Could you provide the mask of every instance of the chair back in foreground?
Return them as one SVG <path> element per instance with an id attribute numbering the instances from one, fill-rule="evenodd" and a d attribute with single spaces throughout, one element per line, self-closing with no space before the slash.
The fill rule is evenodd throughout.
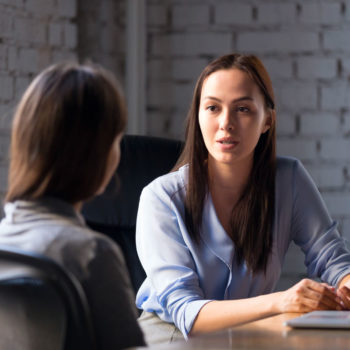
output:
<path id="1" fill-rule="evenodd" d="M 145 278 L 145 273 L 138 258 L 135 245 L 135 233 L 136 221 L 139 199 L 142 189 L 154 179 L 169 172 L 175 164 L 182 150 L 183 144 L 181 141 L 163 138 L 147 136 L 125 135 L 121 143 L 121 160 L 117 172 L 117 182 L 115 177 L 107 187 L 105 193 L 86 203 L 82 209 L 82 213 L 85 218 L 88 225 L 93 229 L 107 235 L 119 244 L 123 252 L 130 275 L 135 293 Z"/>
<path id="2" fill-rule="evenodd" d="M 25 252 L 9 246 L 0 246 L 0 349 L 23 350 L 32 350 L 81 349 L 88 350 L 96 349 L 94 333 L 88 305 L 84 292 L 79 282 L 74 276 L 52 260 L 39 254 Z"/>

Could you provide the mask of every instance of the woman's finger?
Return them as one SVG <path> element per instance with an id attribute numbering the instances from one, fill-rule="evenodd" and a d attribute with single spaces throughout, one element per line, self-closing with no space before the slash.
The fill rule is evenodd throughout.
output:
<path id="1" fill-rule="evenodd" d="M 305 294 L 306 299 L 311 299 L 316 308 L 325 309 L 341 310 L 342 309 L 341 302 L 341 298 L 335 294 L 335 293 L 330 296 L 328 294 L 324 294 L 321 292 L 317 292 L 311 289 L 308 289 Z"/>
<path id="2" fill-rule="evenodd" d="M 325 283 L 319 283 L 315 281 L 309 280 L 310 282 L 308 285 L 309 288 L 322 295 L 322 296 L 326 296 L 326 297 L 339 303 L 340 301 L 339 297 L 337 297 L 337 293 L 335 288 Z"/>
<path id="3" fill-rule="evenodd" d="M 299 294 L 304 296 L 303 303 L 309 307 L 320 310 L 333 309 L 341 310 L 343 308 L 341 304 L 341 297 L 337 296 L 336 292 L 334 288 L 324 283 L 319 283 L 312 280 L 306 279 L 303 280 L 299 289 L 298 290 Z"/>
<path id="4" fill-rule="evenodd" d="M 338 289 L 338 294 L 342 301 L 346 309 L 350 309 L 350 289 L 348 287 L 344 286 Z"/>
<path id="5" fill-rule="evenodd" d="M 335 288 L 325 283 L 321 283 L 311 280 L 307 280 L 307 287 L 319 293 L 327 296 L 331 298 L 336 294 Z"/>

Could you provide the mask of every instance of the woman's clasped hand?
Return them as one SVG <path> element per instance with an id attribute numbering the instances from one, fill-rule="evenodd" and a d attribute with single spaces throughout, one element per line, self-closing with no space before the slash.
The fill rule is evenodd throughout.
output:
<path id="1" fill-rule="evenodd" d="M 325 283 L 320 283 L 310 279 L 304 279 L 285 291 L 278 293 L 277 305 L 280 313 L 293 312 L 309 312 L 315 310 L 341 310 L 346 309 L 346 305 L 334 287 L 330 286 Z"/>

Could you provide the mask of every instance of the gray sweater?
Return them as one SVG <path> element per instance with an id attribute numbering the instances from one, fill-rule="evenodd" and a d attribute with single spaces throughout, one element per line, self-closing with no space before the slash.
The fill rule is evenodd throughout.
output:
<path id="1" fill-rule="evenodd" d="M 82 284 L 90 306 L 96 334 L 98 349 L 119 349 L 128 347 L 144 345 L 143 335 L 136 320 L 137 316 L 133 293 L 127 270 L 121 250 L 114 242 L 107 237 L 91 230 L 86 226 L 81 215 L 77 214 L 73 207 L 65 202 L 51 198 L 44 198 L 39 201 L 19 201 L 5 204 L 5 217 L 0 224 L 0 244 L 9 245 L 28 251 L 36 252 L 47 256 L 58 262 L 75 275 Z"/>

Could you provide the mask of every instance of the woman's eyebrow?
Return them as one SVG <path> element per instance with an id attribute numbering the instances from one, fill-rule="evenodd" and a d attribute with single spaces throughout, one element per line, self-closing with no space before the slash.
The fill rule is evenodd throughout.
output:
<path id="1" fill-rule="evenodd" d="M 240 97 L 236 99 L 232 100 L 232 103 L 239 102 L 246 100 L 253 101 L 253 98 L 249 96 L 244 96 Z M 206 96 L 202 99 L 207 100 L 214 100 L 220 102 L 221 102 L 223 101 L 218 98 L 213 96 Z"/>
<path id="2" fill-rule="evenodd" d="M 214 100 L 220 102 L 222 102 L 220 99 L 212 96 L 206 96 L 205 95 L 204 100 Z"/>

